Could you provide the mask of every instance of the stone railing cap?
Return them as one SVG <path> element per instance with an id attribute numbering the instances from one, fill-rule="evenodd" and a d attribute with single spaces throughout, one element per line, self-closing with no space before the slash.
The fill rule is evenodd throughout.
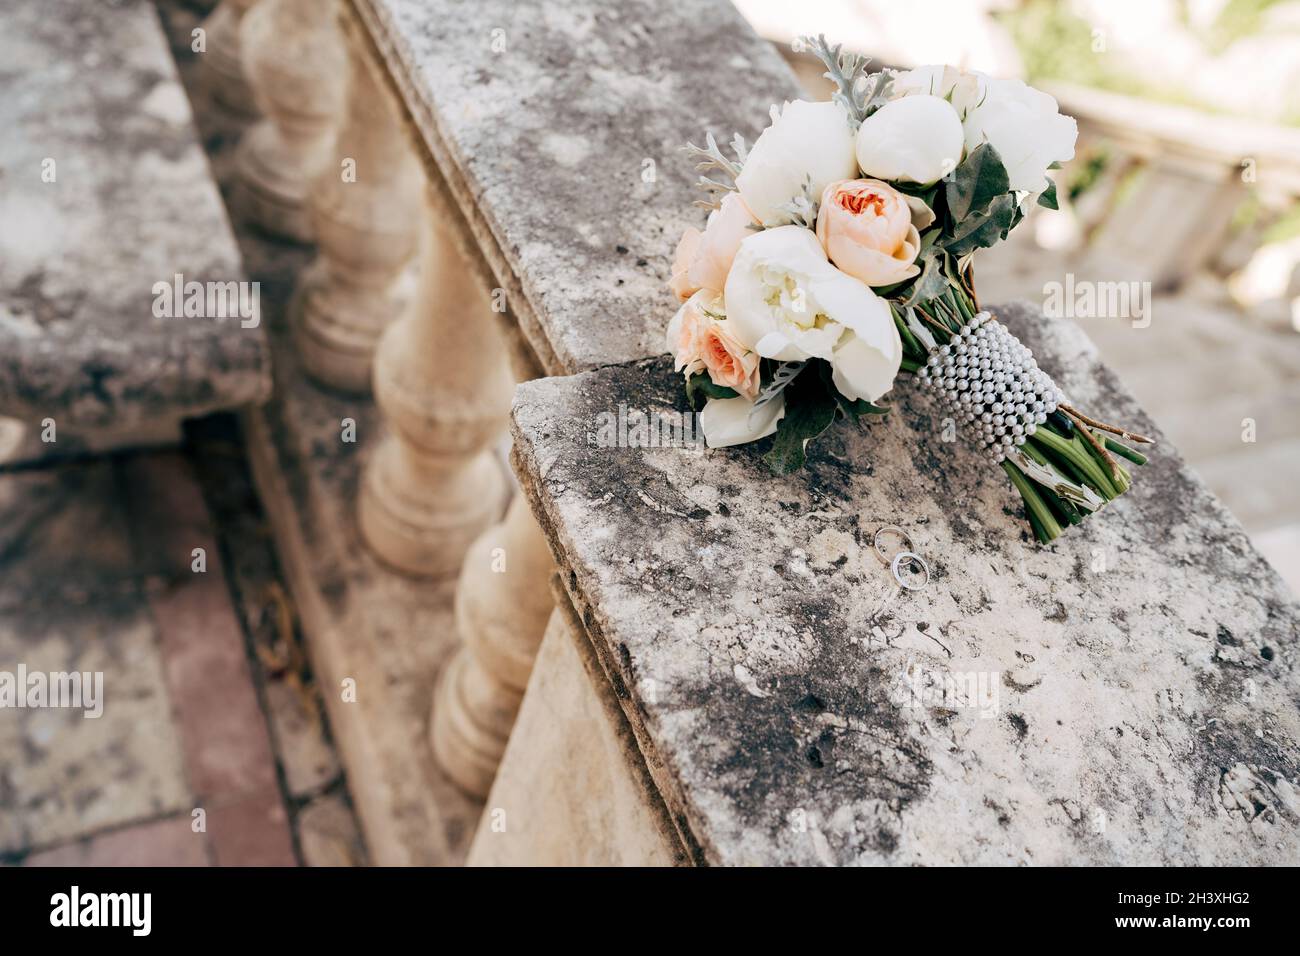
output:
<path id="1" fill-rule="evenodd" d="M 547 373 L 573 372 L 654 355 L 663 349 L 661 314 L 672 301 L 667 289 L 673 250 L 683 227 L 704 224 L 693 163 L 679 148 L 687 141 L 701 143 L 706 129 L 725 142 L 738 130 L 752 142 L 771 105 L 800 95 L 791 71 L 770 44 L 758 38 L 727 0 L 642 0 L 614 5 L 596 0 L 518 4 L 510 0 L 350 0 L 378 49 L 415 124 L 427 155 L 436 162 L 523 331 Z"/>
<path id="2" fill-rule="evenodd" d="M 0 60 L 8 71 L 5 95 L 0 96 L 0 332 L 0 413 L 38 422 L 47 417 L 75 429 L 134 429 L 261 400 L 271 391 L 270 371 L 263 329 L 241 327 L 241 318 L 159 317 L 155 312 L 155 282 L 242 282 L 243 269 L 222 201 L 193 127 L 190 108 L 152 3 L 84 4 L 60 0 L 21 0 L 6 6 L 0 37 Z"/>
<path id="3" fill-rule="evenodd" d="M 906 380 L 894 391 L 895 412 L 860 431 L 841 421 L 815 444 L 807 471 L 773 478 L 753 448 L 710 451 L 592 447 L 602 413 L 684 407 L 680 379 L 663 359 L 520 385 L 514 410 L 515 464 L 555 552 L 571 599 L 622 701 L 668 806 L 701 856 L 714 863 L 1293 864 L 1300 854 L 1300 724 L 1295 663 L 1300 609 L 1237 524 L 1172 448 L 1160 444 L 1128 493 L 1045 549 L 1030 540 L 1018 497 L 1004 475 L 958 442 L 942 442 L 940 412 Z M 1159 432 L 1070 322 L 1045 323 L 1028 305 L 997 309 L 1078 405 L 1151 434 Z M 929 587 L 901 595 L 871 549 L 873 531 L 885 523 L 904 527 L 933 569 Z"/>

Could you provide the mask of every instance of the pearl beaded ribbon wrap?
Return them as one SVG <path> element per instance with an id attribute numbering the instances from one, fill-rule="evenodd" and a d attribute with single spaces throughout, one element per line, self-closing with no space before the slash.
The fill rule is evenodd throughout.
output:
<path id="1" fill-rule="evenodd" d="M 1051 378 L 1038 365 L 1030 350 L 988 312 L 982 310 L 946 344 L 931 351 L 927 363 L 916 372 L 919 380 L 936 394 L 958 422 L 973 425 L 982 449 L 992 462 L 998 463 L 1018 449 L 1065 399 Z"/>

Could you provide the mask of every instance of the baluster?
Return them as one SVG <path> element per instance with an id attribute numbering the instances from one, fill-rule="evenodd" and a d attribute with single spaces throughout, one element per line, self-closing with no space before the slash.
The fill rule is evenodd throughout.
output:
<path id="1" fill-rule="evenodd" d="M 350 71 L 346 115 L 335 144 L 332 160 L 314 180 L 308 206 L 320 256 L 302 274 L 293 310 L 295 340 L 307 372 L 326 384 L 355 393 L 368 392 L 376 342 L 387 324 L 405 312 L 414 293 L 414 273 L 406 268 L 418 243 L 421 171 L 401 126 L 397 108 L 354 37 L 348 40 Z"/>
<path id="2" fill-rule="evenodd" d="M 426 213 L 417 288 L 411 308 L 384 331 L 377 346 L 373 370 L 373 393 L 390 429 L 365 470 L 360 491 L 359 516 L 363 536 L 374 552 L 390 566 L 411 574 L 439 578 L 455 576 L 472 541 L 501 514 L 505 493 L 505 472 L 489 446 L 504 430 L 513 388 L 504 342 L 491 314 L 487 293 L 452 241 Z"/>
<path id="3" fill-rule="evenodd" d="M 245 71 L 265 119 L 248 129 L 240 143 L 237 161 L 243 192 L 243 213 L 254 223 L 273 235 L 304 242 L 312 240 L 311 218 L 306 204 L 310 181 L 330 160 L 331 136 L 343 107 L 347 56 L 338 26 L 334 0 L 262 0 L 246 12 L 239 31 Z"/>
<path id="4" fill-rule="evenodd" d="M 201 68 L 202 84 L 210 100 L 229 112 L 241 117 L 254 117 L 259 113 L 253 92 L 245 76 L 242 63 L 239 31 L 243 17 L 256 0 L 222 0 L 202 24 L 206 46 Z"/>
<path id="5" fill-rule="evenodd" d="M 458 583 L 455 608 L 456 627 L 463 643 L 448 663 L 435 690 L 431 722 L 431 744 L 436 761 L 459 786 L 478 797 L 487 796 L 516 717 L 554 603 L 548 585 L 554 567 L 549 548 L 522 494 L 516 494 L 503 522 L 488 529 L 467 552 Z"/>

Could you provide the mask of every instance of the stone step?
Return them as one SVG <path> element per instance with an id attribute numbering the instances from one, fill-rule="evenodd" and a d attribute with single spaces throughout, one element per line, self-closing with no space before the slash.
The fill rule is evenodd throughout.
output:
<path id="1" fill-rule="evenodd" d="M 1300 493 L 1297 489 L 1295 462 L 1300 459 L 1300 437 L 1267 444 L 1245 444 L 1238 450 L 1201 462 L 1199 470 L 1208 484 L 1218 489 L 1224 502 L 1237 518 L 1251 531 L 1264 530 L 1300 521 Z"/>
<path id="2" fill-rule="evenodd" d="M 0 860 L 30 865 L 292 865 L 296 857 L 266 722 L 249 667 L 243 628 L 232 600 L 226 553 L 189 461 L 174 452 L 113 457 L 0 474 L 0 675 L 82 673 L 81 707 L 14 708 L 10 699 L 0 715 Z M 201 807 L 206 827 L 192 827 Z"/>
<path id="3" fill-rule="evenodd" d="M 1256 546 L 1264 555 L 1288 584 L 1294 596 L 1300 594 L 1300 522 L 1253 533 L 1252 539 Z"/>
<path id="4" fill-rule="evenodd" d="M 1222 497 L 1223 492 L 1206 470 L 1213 459 L 1300 438 L 1300 380 L 1260 389 L 1258 393 L 1231 393 L 1213 399 L 1179 404 L 1162 403 L 1162 407 L 1152 409 L 1152 414 L 1179 449 Z M 1254 445 L 1248 441 L 1250 422 L 1254 423 Z M 1294 475 L 1297 467 L 1293 461 L 1289 471 Z"/>
<path id="5" fill-rule="evenodd" d="M 934 406 L 906 381 L 894 391 L 893 414 L 862 429 L 839 424 L 812 446 L 806 471 L 774 478 L 753 446 L 729 449 L 593 447 L 587 436 L 622 403 L 631 408 L 683 407 L 681 379 L 664 359 L 525 383 L 514 407 L 515 467 L 552 547 L 577 626 L 595 651 L 656 787 L 690 855 L 721 864 L 1259 865 L 1295 861 L 1299 852 L 1300 715 L 1290 661 L 1300 649 L 1300 610 L 1287 587 L 1074 325 L 1005 305 L 998 311 L 1081 408 L 1154 434 L 1162 443 L 1128 493 L 1045 548 L 1026 529 L 1020 499 L 1001 473 L 964 445 L 936 447 Z M 882 525 L 902 526 L 930 565 L 932 580 L 920 591 L 902 593 L 870 551 L 873 532 Z M 617 846 L 630 844 L 612 823 L 603 836 Z M 531 691 L 559 683 L 535 671 Z M 564 767 L 571 780 L 589 779 L 586 767 Z M 538 732 L 520 723 L 514 736 Z"/>
<path id="6" fill-rule="evenodd" d="M 270 386 L 265 340 L 254 308 L 257 290 L 247 284 L 220 197 L 195 134 L 190 109 L 152 4 L 142 0 L 88 4 L 71 0 L 14 0 L 5 7 L 0 53 L 8 81 L 0 106 L 0 312 L 0 412 L 32 430 L 48 419 L 69 436 L 86 435 L 118 445 L 186 417 L 263 400 Z M 186 298 L 196 308 L 195 285 L 201 283 L 204 316 L 185 315 Z"/>

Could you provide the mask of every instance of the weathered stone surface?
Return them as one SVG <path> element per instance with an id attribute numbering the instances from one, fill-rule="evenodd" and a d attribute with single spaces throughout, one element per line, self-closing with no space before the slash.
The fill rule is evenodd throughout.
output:
<path id="1" fill-rule="evenodd" d="M 293 813 L 298 801 L 314 796 L 342 782 L 342 770 L 328 731 L 323 702 L 310 667 L 303 638 L 296 626 L 297 618 L 276 558 L 270 527 L 252 482 L 235 418 L 213 415 L 189 425 L 186 444 L 194 459 L 195 470 L 222 541 L 222 562 L 251 651 L 248 657 L 271 733 L 272 744 Z"/>
<path id="2" fill-rule="evenodd" d="M 118 479 L 110 462 L 0 475 L 0 670 L 15 680 L 21 666 L 29 673 L 94 672 L 102 673 L 101 717 L 85 717 L 80 709 L 0 707 L 0 858 L 15 856 L 112 828 L 191 808 L 183 750 L 172 717 L 155 627 L 144 595 L 118 494 Z"/>
<path id="3" fill-rule="evenodd" d="M 384 433 L 372 402 L 317 387 L 305 376 L 291 342 L 280 300 L 267 307 L 276 364 L 277 392 L 269 404 L 248 414 L 245 425 L 254 477 L 272 527 L 339 754 L 353 784 L 357 810 L 372 861 L 382 865 L 446 865 L 462 862 L 479 815 L 479 803 L 464 796 L 433 764 L 427 741 L 428 708 L 437 671 L 456 644 L 450 589 L 388 571 L 364 545 L 356 521 L 355 504 L 360 471 Z M 356 440 L 344 440 L 345 419 L 352 421 Z"/>
<path id="4" fill-rule="evenodd" d="M 242 327 L 240 318 L 156 318 L 154 284 L 181 275 L 189 282 L 234 282 L 244 278 L 222 204 L 193 130 L 190 111 L 152 6 L 143 0 L 88 4 L 67 0 L 19 0 L 6 4 L 0 50 L 7 89 L 0 106 L 0 310 L 0 411 L 32 425 L 49 416 L 67 430 L 116 430 L 129 440 L 129 429 L 261 400 L 270 384 L 261 329 Z"/>
<path id="5" fill-rule="evenodd" d="M 860 431 L 841 423 L 816 443 L 805 472 L 773 478 L 754 447 L 707 452 L 589 447 L 599 413 L 684 406 L 679 379 L 662 359 L 521 385 L 515 406 L 516 463 L 563 569 L 564 579 L 670 810 L 706 860 L 718 863 L 1266 864 L 1300 862 L 1300 688 L 1296 662 L 1300 608 L 1239 527 L 1172 448 L 1161 444 L 1129 493 L 1046 549 L 1033 543 L 1008 480 L 962 444 L 942 444 L 938 410 L 907 381 L 896 390 L 896 413 Z M 1079 406 L 1150 433 L 1158 431 L 1071 322 L 1044 323 L 1025 306 L 997 309 Z M 932 567 L 933 581 L 920 592 L 900 592 L 870 549 L 874 530 L 887 523 L 904 527 Z M 971 693 L 941 694 L 944 683 L 965 674 L 976 680 Z"/>
<path id="6" fill-rule="evenodd" d="M 364 865 L 366 858 L 365 848 L 352 811 L 343 794 L 329 793 L 314 798 L 299 811 L 296 822 L 303 863 L 307 866 L 336 867 Z"/>
<path id="7" fill-rule="evenodd" d="M 349 0 L 389 68 L 448 198 L 449 213 L 477 240 L 486 285 L 506 289 L 509 308 L 547 373 L 570 372 L 657 354 L 662 349 L 662 313 L 672 305 L 666 286 L 675 242 L 684 226 L 702 224 L 694 166 L 679 149 L 685 141 L 701 142 L 705 128 L 726 142 L 735 128 L 751 139 L 766 123 L 769 105 L 799 95 L 794 78 L 775 50 L 757 37 L 730 4 L 711 0 L 641 0 L 613 5 L 595 0 L 520 5 L 509 0 Z"/>
<path id="8" fill-rule="evenodd" d="M 509 865 L 584 866 L 671 865 L 685 863 L 685 850 L 648 775 L 629 725 L 609 691 L 606 679 L 578 622 L 570 623 L 568 601 L 563 599 L 564 608 L 553 612 L 540 646 L 520 711 L 485 807 L 467 862 L 471 866 Z"/>

